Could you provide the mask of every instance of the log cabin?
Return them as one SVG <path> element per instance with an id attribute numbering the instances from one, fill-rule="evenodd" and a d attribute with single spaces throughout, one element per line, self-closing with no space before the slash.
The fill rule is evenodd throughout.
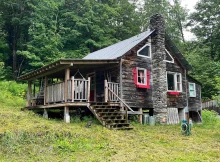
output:
<path id="1" fill-rule="evenodd" d="M 155 115 L 157 123 L 166 124 L 177 124 L 186 117 L 187 112 L 194 121 L 201 121 L 201 84 L 187 74 L 192 68 L 169 37 L 165 32 L 165 23 L 162 15 L 156 14 L 151 17 L 149 30 L 130 38 L 89 54 L 82 59 L 61 59 L 55 62 L 34 71 L 21 76 L 19 80 L 28 80 L 27 103 L 26 109 L 44 109 L 44 117 L 47 117 L 47 113 L 50 108 L 58 108 L 64 110 L 64 121 L 68 123 L 70 120 L 69 110 L 78 108 L 89 109 L 100 122 L 106 127 L 112 129 L 131 129 L 128 119 L 128 115 L 136 114 L 140 115 L 140 121 L 144 110 L 149 110 L 151 115 Z M 40 85 L 38 91 L 34 86 L 36 83 Z"/>

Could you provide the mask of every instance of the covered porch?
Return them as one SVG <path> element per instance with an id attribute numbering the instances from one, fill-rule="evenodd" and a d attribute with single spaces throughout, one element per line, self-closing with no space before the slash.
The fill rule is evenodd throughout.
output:
<path id="1" fill-rule="evenodd" d="M 111 102 L 118 103 L 119 101 L 115 95 L 105 92 L 106 86 L 110 88 L 117 96 L 120 96 L 120 90 L 119 86 L 120 78 L 120 65 L 118 60 L 82 60 L 68 59 L 64 59 L 56 62 L 47 66 L 45 66 L 32 72 L 22 76 L 18 79 L 24 80 L 28 80 L 27 102 L 26 107 L 30 109 L 39 108 L 50 108 L 70 106 L 70 107 L 79 106 L 89 106 L 90 103 L 95 102 Z"/>

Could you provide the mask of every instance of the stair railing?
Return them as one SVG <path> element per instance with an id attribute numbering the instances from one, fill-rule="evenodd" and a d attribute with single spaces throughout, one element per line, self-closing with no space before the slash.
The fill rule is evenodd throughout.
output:
<path id="1" fill-rule="evenodd" d="M 118 100 L 122 103 L 125 107 L 126 120 L 128 123 L 128 109 L 133 112 L 135 111 L 123 101 L 112 89 L 108 87 L 108 83 L 106 79 L 105 81 L 105 102 L 111 101 L 110 100 L 112 95 L 114 95 L 117 99 Z"/>

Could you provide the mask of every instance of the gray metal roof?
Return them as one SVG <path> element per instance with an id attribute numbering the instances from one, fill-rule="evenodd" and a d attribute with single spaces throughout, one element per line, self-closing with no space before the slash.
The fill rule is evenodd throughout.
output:
<path id="1" fill-rule="evenodd" d="M 107 47 L 91 53 L 84 57 L 83 59 L 115 59 L 122 56 L 123 55 L 139 43 L 150 35 L 153 31 L 146 31 L 144 32 L 139 34 L 135 36 L 117 43 Z"/>

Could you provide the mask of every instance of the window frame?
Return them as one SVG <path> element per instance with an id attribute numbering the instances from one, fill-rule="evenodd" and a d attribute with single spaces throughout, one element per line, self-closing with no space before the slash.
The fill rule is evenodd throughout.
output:
<path id="1" fill-rule="evenodd" d="M 137 67 L 137 84 L 140 85 L 147 85 L 147 69 L 143 68 L 141 68 Z M 144 72 L 144 76 L 143 74 L 144 78 L 144 83 L 139 83 L 138 80 L 138 72 L 139 70 L 143 70 Z"/>
<path id="2" fill-rule="evenodd" d="M 171 72 L 167 71 L 166 74 L 167 88 L 167 92 L 182 92 L 182 74 L 177 72 Z M 171 74 L 174 75 L 174 90 L 170 90 L 168 89 L 168 85 L 167 74 Z M 178 81 L 177 83 L 177 78 L 178 74 L 180 77 L 180 83 L 179 81 L 180 85 L 180 90 L 177 90 L 178 86 L 177 87 Z"/>
<path id="3" fill-rule="evenodd" d="M 174 63 L 174 59 L 168 50 L 165 48 L 165 52 L 172 58 L 172 61 L 171 61 L 164 59 L 163 61 L 170 63 Z"/>
<path id="4" fill-rule="evenodd" d="M 151 58 L 151 45 L 152 44 L 148 43 L 146 44 L 137 51 L 137 56 L 148 58 Z M 139 52 L 145 48 L 147 45 L 149 48 L 149 56 L 147 56 L 139 54 Z"/>
<path id="5" fill-rule="evenodd" d="M 196 97 L 196 84 L 191 82 L 188 83 L 189 91 L 189 97 Z M 193 91 L 194 89 L 194 94 L 195 95 L 191 96 L 190 91 L 190 84 L 193 84 L 193 89 L 194 87 Z"/>

